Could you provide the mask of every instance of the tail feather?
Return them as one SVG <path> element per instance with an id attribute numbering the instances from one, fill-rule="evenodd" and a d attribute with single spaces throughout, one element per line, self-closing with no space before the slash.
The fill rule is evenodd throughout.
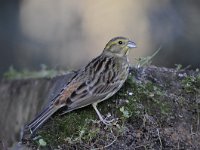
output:
<path id="1" fill-rule="evenodd" d="M 33 134 L 43 123 L 57 111 L 57 108 L 50 106 L 46 108 L 45 108 L 33 121 L 24 127 L 29 130 L 30 130 L 31 134 Z"/>

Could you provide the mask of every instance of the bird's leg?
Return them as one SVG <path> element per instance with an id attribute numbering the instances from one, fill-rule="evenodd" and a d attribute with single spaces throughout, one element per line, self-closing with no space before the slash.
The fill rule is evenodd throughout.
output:
<path id="1" fill-rule="evenodd" d="M 29 130 L 32 136 L 33 132 L 32 129 L 29 127 Z"/>
<path id="2" fill-rule="evenodd" d="M 103 119 L 102 115 L 101 114 L 97 108 L 97 104 L 99 103 L 95 102 L 97 103 L 93 103 L 92 105 L 96 112 L 100 120 L 101 121 L 106 125 L 112 125 L 110 123 L 114 121 L 114 119 L 110 120 Z"/>

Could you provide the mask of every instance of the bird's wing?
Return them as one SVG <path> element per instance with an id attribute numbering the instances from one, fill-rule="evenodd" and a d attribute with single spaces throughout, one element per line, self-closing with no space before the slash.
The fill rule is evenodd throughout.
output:
<path id="1" fill-rule="evenodd" d="M 120 70 L 119 64 L 116 64 L 119 62 L 115 62 L 114 58 L 107 58 L 102 55 L 92 60 L 86 67 L 81 70 L 62 91 L 59 95 L 54 102 L 54 105 L 56 105 L 60 107 L 67 106 L 65 112 L 68 112 L 88 105 L 97 102 L 99 102 L 106 99 L 110 97 L 118 91 L 121 87 L 125 80 L 125 76 L 123 79 L 123 77 L 127 73 L 123 71 L 125 70 Z"/>
<path id="2" fill-rule="evenodd" d="M 69 105 L 68 104 L 68 109 L 66 112 L 72 111 L 72 110 L 80 108 L 91 104 L 99 101 L 99 102 L 106 99 L 110 97 L 119 90 L 121 86 L 123 83 L 123 81 L 117 81 L 119 82 L 109 83 L 102 82 L 97 85 L 93 86 L 88 85 L 84 82 L 76 89 L 68 99 Z"/>
<path id="3" fill-rule="evenodd" d="M 71 81 L 77 74 L 77 71 L 71 71 L 73 72 L 67 73 L 63 75 L 58 76 L 52 79 L 53 80 L 53 84 L 51 88 L 49 93 L 50 93 L 48 98 L 48 102 L 55 100 L 59 95 L 61 92 Z"/>

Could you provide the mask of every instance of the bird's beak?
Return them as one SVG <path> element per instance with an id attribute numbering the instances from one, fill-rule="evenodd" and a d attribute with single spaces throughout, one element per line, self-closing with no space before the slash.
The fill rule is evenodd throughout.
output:
<path id="1" fill-rule="evenodd" d="M 128 41 L 127 47 L 132 48 L 136 48 L 137 47 L 135 43 L 132 41 Z"/>

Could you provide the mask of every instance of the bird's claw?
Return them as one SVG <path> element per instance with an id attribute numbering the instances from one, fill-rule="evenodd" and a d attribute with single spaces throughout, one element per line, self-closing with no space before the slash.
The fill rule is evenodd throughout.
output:
<path id="1" fill-rule="evenodd" d="M 119 118 L 114 119 L 110 119 L 110 120 L 106 117 L 105 119 L 101 120 L 103 124 L 110 126 L 114 124 L 118 119 Z"/>

